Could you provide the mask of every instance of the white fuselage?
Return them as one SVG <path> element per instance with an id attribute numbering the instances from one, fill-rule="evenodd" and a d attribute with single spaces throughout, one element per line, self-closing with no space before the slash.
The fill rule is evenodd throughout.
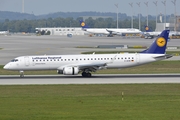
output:
<path id="1" fill-rule="evenodd" d="M 87 32 L 95 34 L 102 34 L 109 35 L 111 31 L 112 34 L 118 34 L 116 35 L 125 34 L 137 34 L 141 33 L 141 31 L 137 29 L 133 29 L 129 28 L 128 29 L 124 28 L 120 29 L 114 28 L 116 29 L 111 29 L 107 28 L 109 29 L 101 28 L 89 28 L 85 29 Z"/>
<path id="2" fill-rule="evenodd" d="M 79 68 L 79 72 L 83 66 L 89 66 L 89 67 L 93 66 L 93 67 L 97 65 L 98 69 L 109 68 L 124 68 L 136 66 L 147 63 L 153 62 L 159 60 L 166 59 L 164 58 L 155 59 L 155 57 L 158 58 L 158 56 L 161 56 L 165 54 L 144 54 L 134 53 L 130 53 L 128 54 L 100 54 L 80 55 L 54 55 L 34 56 L 24 56 L 18 57 L 14 59 L 10 62 L 4 66 L 4 69 L 11 70 L 36 70 L 63 70 L 64 67 L 69 66 L 76 66 Z M 106 64 L 104 65 L 102 67 L 102 64 Z"/>
<path id="3" fill-rule="evenodd" d="M 156 37 L 160 35 L 161 33 L 162 32 L 158 32 L 154 31 L 155 32 L 144 32 L 143 34 L 148 36 L 152 36 Z M 170 30 L 169 36 L 176 35 L 180 35 L 180 33 L 179 32 L 171 31 Z"/>

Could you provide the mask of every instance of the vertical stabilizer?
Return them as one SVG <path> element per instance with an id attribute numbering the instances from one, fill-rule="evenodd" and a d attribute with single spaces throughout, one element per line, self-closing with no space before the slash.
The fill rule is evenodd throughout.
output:
<path id="1" fill-rule="evenodd" d="M 90 27 L 88 26 L 87 26 L 85 22 L 83 20 L 79 20 L 80 24 L 83 29 L 88 28 Z"/>
<path id="2" fill-rule="evenodd" d="M 145 53 L 158 54 L 164 54 L 165 52 L 168 40 L 169 32 L 171 31 L 167 30 L 166 30 L 162 31 L 162 32 L 159 36 L 148 49 L 141 52 L 141 53 Z"/>

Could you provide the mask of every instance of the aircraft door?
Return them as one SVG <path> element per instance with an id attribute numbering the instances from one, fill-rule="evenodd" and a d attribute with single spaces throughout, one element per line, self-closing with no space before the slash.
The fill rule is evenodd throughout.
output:
<path id="1" fill-rule="evenodd" d="M 24 57 L 25 65 L 25 66 L 29 66 L 30 63 L 29 58 L 28 56 Z"/>
<path id="2" fill-rule="evenodd" d="M 140 61 L 140 55 L 138 54 L 136 54 L 136 59 L 138 65 Z"/>

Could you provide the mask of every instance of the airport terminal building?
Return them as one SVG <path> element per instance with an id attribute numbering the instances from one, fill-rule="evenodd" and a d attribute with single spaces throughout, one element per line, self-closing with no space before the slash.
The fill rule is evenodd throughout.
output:
<path id="1" fill-rule="evenodd" d="M 83 28 L 79 27 L 63 27 L 65 28 L 61 27 L 58 27 L 54 28 L 36 28 L 36 33 L 44 31 L 44 33 L 49 33 L 49 35 L 69 35 L 67 34 L 76 35 L 85 35 L 86 32 L 81 29 Z"/>
<path id="2" fill-rule="evenodd" d="M 163 23 L 161 19 L 160 21 L 162 22 L 158 23 L 157 23 L 155 31 L 163 31 L 164 29 L 168 29 L 172 31 L 175 31 L 180 32 L 180 16 L 176 16 L 176 19 L 173 18 L 175 17 L 171 17 L 168 21 L 169 22 Z"/>

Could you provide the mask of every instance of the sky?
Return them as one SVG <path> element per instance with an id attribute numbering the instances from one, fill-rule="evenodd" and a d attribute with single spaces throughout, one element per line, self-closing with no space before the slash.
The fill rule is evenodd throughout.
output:
<path id="1" fill-rule="evenodd" d="M 58 12 L 82 12 L 87 11 L 106 12 L 112 12 L 116 13 L 117 12 L 117 8 L 114 4 L 118 4 L 118 12 L 121 13 L 125 13 L 130 16 L 133 14 L 134 15 L 138 15 L 139 11 L 142 15 L 146 16 L 147 14 L 152 15 L 156 15 L 156 7 L 153 1 L 158 1 L 157 13 L 160 14 L 160 13 L 164 14 L 165 12 L 165 7 L 161 1 L 165 1 L 165 0 L 24 0 L 24 11 L 26 13 L 37 15 L 41 15 L 46 14 Z M 0 11 L 22 12 L 22 2 L 23 0 L 0 0 Z M 166 13 L 167 15 L 174 14 L 175 10 L 174 4 L 171 2 L 175 0 L 166 0 L 166 8 Z M 176 0 L 176 12 L 179 16 L 180 14 L 180 4 L 180 0 Z M 146 7 L 145 2 L 146 2 L 148 1 L 148 8 Z M 140 3 L 140 9 L 137 4 L 139 1 Z M 133 3 L 133 7 L 130 6 L 129 3 Z"/>

